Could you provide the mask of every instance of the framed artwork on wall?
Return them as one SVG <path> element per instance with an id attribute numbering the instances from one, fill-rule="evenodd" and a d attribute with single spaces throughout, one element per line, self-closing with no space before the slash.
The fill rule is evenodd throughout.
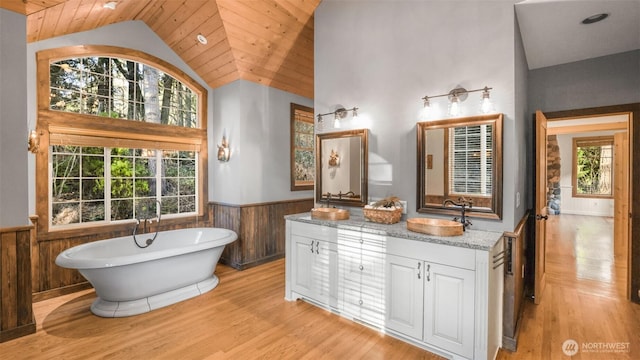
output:
<path id="1" fill-rule="evenodd" d="M 291 148 L 290 153 L 291 191 L 310 190 L 314 189 L 315 175 L 314 124 L 313 108 L 291 103 L 290 106 L 290 138 Z"/>

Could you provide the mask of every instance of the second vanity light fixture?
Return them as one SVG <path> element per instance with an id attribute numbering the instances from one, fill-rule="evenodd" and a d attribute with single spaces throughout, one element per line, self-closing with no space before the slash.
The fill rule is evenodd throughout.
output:
<path id="1" fill-rule="evenodd" d="M 489 113 L 493 111 L 493 106 L 490 99 L 490 91 L 493 88 L 485 86 L 484 88 L 469 90 L 464 89 L 466 88 L 459 87 L 452 89 L 449 93 L 432 96 L 424 96 L 423 99 L 425 111 L 431 108 L 430 99 L 447 96 L 449 99 L 449 107 L 448 114 L 453 117 L 459 116 L 461 113 L 460 103 L 466 100 L 469 93 L 482 91 L 480 110 L 483 113 Z"/>
<path id="2" fill-rule="evenodd" d="M 325 116 L 333 114 L 334 116 L 334 120 L 333 127 L 335 128 L 339 128 L 341 127 L 340 122 L 340 120 L 345 118 L 350 110 L 352 113 L 352 117 L 355 118 L 359 115 L 357 113 L 358 107 L 354 107 L 350 109 L 341 108 L 337 109 L 333 112 L 326 113 L 317 115 L 317 119 L 319 124 L 323 122 L 323 116 Z"/>

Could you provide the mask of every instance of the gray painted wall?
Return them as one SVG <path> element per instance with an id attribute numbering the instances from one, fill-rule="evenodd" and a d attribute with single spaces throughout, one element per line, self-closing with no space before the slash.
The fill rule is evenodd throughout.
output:
<path id="1" fill-rule="evenodd" d="M 313 197 L 313 190 L 290 192 L 290 103 L 313 107 L 313 100 L 249 81 L 239 80 L 216 89 L 211 106 L 214 112 L 210 130 L 214 134 L 210 137 L 209 188 L 209 197 L 215 201 L 231 204 L 247 204 Z M 219 162 L 215 156 L 223 135 L 227 137 L 231 152 L 230 162 Z"/>
<path id="2" fill-rule="evenodd" d="M 28 199 L 28 191 L 26 186 L 28 178 L 27 163 L 29 157 L 33 157 L 27 150 L 27 85 L 25 81 L 27 70 L 25 62 L 26 48 L 26 17 L 0 8 L 0 156 L 0 227 L 20 226 L 29 224 Z"/>
<path id="3" fill-rule="evenodd" d="M 533 70 L 529 72 L 529 109 L 530 113 L 540 110 L 546 112 L 623 104 L 640 102 L 640 50 L 628 52 L 560 65 Z"/>
<path id="4" fill-rule="evenodd" d="M 416 216 L 416 126 L 422 107 L 422 96 L 445 93 L 459 85 L 471 90 L 489 85 L 495 89 L 491 92 L 496 111 L 504 113 L 504 182 L 503 221 L 474 219 L 473 229 L 513 230 L 524 209 L 515 207 L 515 191 L 526 191 L 522 179 L 517 176 L 525 167 L 525 146 L 517 136 L 523 133 L 522 127 L 526 96 L 516 97 L 516 90 L 526 89 L 522 66 L 518 64 L 519 76 L 516 80 L 516 61 L 522 63 L 523 53 L 516 59 L 516 30 L 513 1 L 478 2 L 474 1 L 440 1 L 418 2 L 410 1 L 370 2 L 322 1 L 315 12 L 315 113 L 333 112 L 338 104 L 348 107 L 359 106 L 360 118 L 344 121 L 342 129 L 370 128 L 369 147 L 369 200 L 394 195 L 408 201 L 408 217 Z M 463 104 L 467 116 L 479 114 L 480 93 L 473 93 Z M 437 101 L 446 109 L 446 97 Z M 332 128 L 322 132 L 338 131 Z"/>

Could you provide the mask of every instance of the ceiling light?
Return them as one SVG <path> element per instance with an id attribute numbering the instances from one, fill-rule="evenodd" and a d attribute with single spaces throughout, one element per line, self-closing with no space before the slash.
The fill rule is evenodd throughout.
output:
<path id="1" fill-rule="evenodd" d="M 113 10 L 115 10 L 117 6 L 117 2 L 113 1 L 112 1 L 105 3 L 103 6 L 103 8 Z"/>
<path id="2" fill-rule="evenodd" d="M 607 18 L 610 15 L 607 13 L 599 13 L 601 14 L 596 14 L 588 17 L 582 20 L 581 23 L 584 24 L 592 24 L 603 20 Z"/>
<path id="3" fill-rule="evenodd" d="M 203 35 L 202 34 L 198 34 L 196 38 L 197 38 L 197 39 L 201 44 L 206 45 L 208 42 L 207 38 Z"/>

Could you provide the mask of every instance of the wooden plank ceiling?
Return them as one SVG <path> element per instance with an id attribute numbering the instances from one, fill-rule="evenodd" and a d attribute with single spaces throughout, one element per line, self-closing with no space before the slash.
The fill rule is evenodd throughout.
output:
<path id="1" fill-rule="evenodd" d="M 151 29 L 189 65 L 213 89 L 239 79 L 249 80 L 313 99 L 313 25 L 313 12 L 321 0 L 118 0 L 116 10 L 111 10 L 103 7 L 107 0 L 1 0 L 0 7 L 27 15 L 27 41 L 32 42 L 91 29 L 123 21 L 141 20 Z M 198 34 L 204 35 L 208 41 L 206 45 L 199 43 L 196 38 Z"/>

